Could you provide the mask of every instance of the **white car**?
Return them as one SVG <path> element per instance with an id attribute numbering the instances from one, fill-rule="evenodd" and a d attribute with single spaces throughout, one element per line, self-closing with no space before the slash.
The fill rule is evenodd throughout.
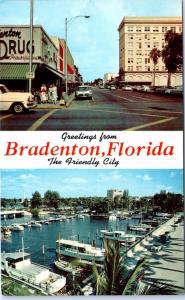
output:
<path id="1" fill-rule="evenodd" d="M 123 85 L 122 90 L 128 91 L 132 91 L 133 89 L 133 87 L 128 85 L 125 86 L 124 87 Z"/>
<path id="2" fill-rule="evenodd" d="M 76 91 L 75 95 L 76 99 L 84 98 L 88 98 L 92 99 L 92 91 L 90 87 L 88 86 L 82 85 L 84 86 L 79 86 Z"/>
<path id="3" fill-rule="evenodd" d="M 116 90 L 116 87 L 113 85 L 111 85 L 109 89 L 112 90 Z"/>
<path id="4" fill-rule="evenodd" d="M 25 110 L 27 110 L 36 106 L 36 103 L 34 102 L 34 98 L 32 94 L 23 92 L 10 92 L 6 86 L 2 84 L 0 84 L 0 110 L 12 110 L 14 113 L 19 114 L 23 112 Z"/>

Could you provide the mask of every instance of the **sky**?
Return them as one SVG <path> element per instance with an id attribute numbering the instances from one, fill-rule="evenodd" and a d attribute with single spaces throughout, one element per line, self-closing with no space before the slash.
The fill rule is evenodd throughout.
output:
<path id="1" fill-rule="evenodd" d="M 10 170 L 1 170 L 1 197 L 9 198 L 21 198 L 26 197 L 30 198 L 31 196 L 36 190 L 40 192 L 42 196 L 48 190 L 58 191 L 62 197 L 105 196 L 106 198 L 107 190 L 110 189 L 129 190 L 129 194 L 132 196 L 151 196 L 163 190 L 176 193 L 183 193 L 183 171 L 179 169 L 162 170 L 160 169 L 152 170 L 144 169 L 140 170 L 90 169 L 66 169 L 62 170 L 54 169 L 40 169 L 34 170 L 30 169 L 22 170 L 10 169 Z"/>
<path id="2" fill-rule="evenodd" d="M 75 16 L 82 15 L 89 15 L 90 19 L 80 18 L 71 21 L 68 25 L 68 44 L 76 64 L 85 81 L 92 81 L 96 78 L 103 78 L 104 73 L 117 73 L 119 69 L 118 53 L 119 37 L 117 29 L 121 21 L 124 16 L 178 16 L 182 15 L 182 0 L 93 0 L 34 0 L 34 25 L 42 25 L 46 32 L 50 35 L 58 36 L 64 39 L 65 27 L 65 18 L 69 19 Z M 29 24 L 29 0 L 0 0 L 0 21 L 2 25 L 25 25 Z"/>

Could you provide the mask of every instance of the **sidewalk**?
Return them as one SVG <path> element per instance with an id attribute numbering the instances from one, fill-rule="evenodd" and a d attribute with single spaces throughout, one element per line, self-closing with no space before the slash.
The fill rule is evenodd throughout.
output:
<path id="1" fill-rule="evenodd" d="M 75 98 L 75 93 L 71 93 L 73 94 L 69 95 L 68 99 L 66 102 L 65 99 L 58 100 L 57 103 L 58 104 L 48 103 L 41 103 L 37 104 L 36 108 L 33 109 L 57 109 L 68 108 L 71 104 L 72 102 Z"/>

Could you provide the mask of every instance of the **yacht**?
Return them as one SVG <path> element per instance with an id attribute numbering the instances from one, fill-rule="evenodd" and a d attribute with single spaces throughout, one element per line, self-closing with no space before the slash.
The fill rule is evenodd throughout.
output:
<path id="1" fill-rule="evenodd" d="M 84 269 L 80 266 L 77 266 L 73 264 L 70 262 L 63 260 L 59 259 L 55 261 L 54 264 L 58 269 L 63 271 L 66 272 L 74 274 L 80 274 L 83 270 Z"/>
<path id="2" fill-rule="evenodd" d="M 22 252 L 8 253 L 1 253 L 1 268 L 2 272 L 6 273 L 11 277 L 18 280 L 22 280 L 26 283 L 30 284 L 37 289 L 41 290 L 48 295 L 52 295 L 65 287 L 66 283 L 66 277 L 57 274 L 51 271 L 40 265 L 32 263 L 30 258 L 30 254 L 23 251 Z"/>
<path id="3" fill-rule="evenodd" d="M 31 224 L 31 227 L 40 228 L 43 226 L 40 224 L 41 223 L 35 222 Z"/>
<path id="4" fill-rule="evenodd" d="M 86 217 L 84 215 L 80 214 L 78 216 L 77 214 L 77 219 L 84 219 Z"/>
<path id="5" fill-rule="evenodd" d="M 89 244 L 82 243 L 78 241 L 61 239 L 56 241 L 56 253 L 63 257 L 74 258 L 92 262 L 93 261 L 100 262 L 104 260 L 104 258 L 105 250 L 96 247 Z"/>
<path id="6" fill-rule="evenodd" d="M 16 231 L 23 231 L 24 229 L 24 227 L 20 225 L 16 224 L 14 224 L 11 226 L 11 230 Z"/>
<path id="7" fill-rule="evenodd" d="M 109 216 L 109 220 L 112 221 L 116 220 L 117 218 L 118 217 L 114 214 L 110 214 Z"/>
<path id="8" fill-rule="evenodd" d="M 137 238 L 136 235 L 126 233 L 125 231 L 117 231 L 119 230 L 113 231 L 102 230 L 100 231 L 101 237 L 106 239 L 118 241 L 122 242 L 131 243 L 135 242 Z"/>

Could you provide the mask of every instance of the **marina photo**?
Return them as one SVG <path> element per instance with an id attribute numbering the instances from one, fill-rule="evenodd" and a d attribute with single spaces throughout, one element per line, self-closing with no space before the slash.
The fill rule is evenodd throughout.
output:
<path id="1" fill-rule="evenodd" d="M 182 170 L 81 170 L 79 176 L 79 170 L 25 170 L 3 170 L 2 175 L 2 181 L 6 185 L 2 188 L 1 209 L 1 260 L 2 282 L 2 295 L 101 295 L 124 294 L 129 295 L 138 294 L 182 294 L 184 290 L 184 238 L 183 234 L 184 218 L 183 210 L 184 204 L 184 198 L 182 192 Z M 131 289 L 127 287 L 128 279 L 135 283 Z M 114 274 L 117 282 L 110 282 L 109 276 Z M 6 187 L 7 182 L 13 182 L 10 191 Z M 70 190 L 67 184 L 70 177 Z M 51 186 L 58 190 L 51 190 Z M 165 185 L 170 191 L 165 190 Z"/>

